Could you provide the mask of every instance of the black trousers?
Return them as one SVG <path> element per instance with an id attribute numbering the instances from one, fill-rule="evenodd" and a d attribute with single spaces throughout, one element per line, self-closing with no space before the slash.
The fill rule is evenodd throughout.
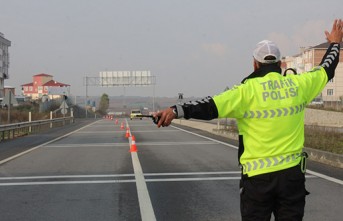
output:
<path id="1" fill-rule="evenodd" d="M 241 210 L 242 221 L 270 221 L 272 212 L 274 215 L 276 221 L 297 221 L 303 219 L 305 203 L 305 196 L 309 194 L 305 188 L 305 176 L 299 165 L 288 169 L 271 173 L 259 175 L 251 177 L 243 176 L 240 182 Z"/>

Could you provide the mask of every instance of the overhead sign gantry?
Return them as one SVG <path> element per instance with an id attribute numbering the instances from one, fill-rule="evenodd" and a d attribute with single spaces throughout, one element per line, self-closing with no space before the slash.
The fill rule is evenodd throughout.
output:
<path id="1" fill-rule="evenodd" d="M 86 86 L 86 101 L 88 98 L 88 86 L 107 87 L 116 87 L 120 86 L 124 87 L 125 92 L 125 87 L 132 86 L 153 86 L 153 111 L 155 111 L 155 89 L 154 87 L 156 83 L 156 77 L 152 75 L 150 71 L 104 71 L 99 73 L 99 77 L 87 77 L 89 76 L 84 77 L 84 86 Z"/>

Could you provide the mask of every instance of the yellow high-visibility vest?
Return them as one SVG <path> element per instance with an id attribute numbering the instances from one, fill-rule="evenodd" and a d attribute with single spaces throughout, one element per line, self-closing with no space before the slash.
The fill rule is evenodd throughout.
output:
<path id="1" fill-rule="evenodd" d="M 324 88 L 328 80 L 327 75 L 323 67 L 316 67 L 312 71 L 297 75 L 288 75 L 285 77 L 276 72 L 271 72 L 262 77 L 258 77 L 246 80 L 244 84 L 237 86 L 214 97 L 213 98 L 218 110 L 218 117 L 223 118 L 227 117 L 236 118 L 240 135 L 242 135 L 244 148 L 239 160 L 242 167 L 243 174 L 251 176 L 282 170 L 295 166 L 299 164 L 304 143 L 304 113 L 305 106 L 315 98 Z"/>

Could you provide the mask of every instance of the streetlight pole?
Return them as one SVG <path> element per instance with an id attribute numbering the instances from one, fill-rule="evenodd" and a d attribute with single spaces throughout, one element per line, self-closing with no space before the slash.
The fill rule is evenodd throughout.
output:
<path id="1" fill-rule="evenodd" d="M 155 112 L 155 83 L 153 86 L 153 100 L 152 103 L 153 101 L 152 107 L 153 105 L 152 109 L 153 107 L 153 112 Z"/>
<path id="2" fill-rule="evenodd" d="M 11 107 L 11 91 L 8 91 L 9 96 L 8 94 L 9 99 L 8 104 L 8 123 L 9 125 L 11 121 L 10 117 Z"/>
<path id="3" fill-rule="evenodd" d="M 179 104 L 181 104 L 183 100 L 183 93 L 178 93 L 178 96 Z"/>
<path id="4" fill-rule="evenodd" d="M 86 83 L 85 87 L 86 85 L 86 91 L 85 106 L 85 114 L 87 119 L 88 117 L 87 105 L 88 99 L 88 78 L 86 75 L 85 79 L 86 79 L 85 85 Z"/>

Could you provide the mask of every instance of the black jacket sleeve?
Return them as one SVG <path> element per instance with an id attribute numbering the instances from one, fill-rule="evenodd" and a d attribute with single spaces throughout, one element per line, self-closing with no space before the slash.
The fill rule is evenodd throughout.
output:
<path id="1" fill-rule="evenodd" d="M 328 77 L 328 80 L 330 80 L 334 77 L 335 73 L 335 70 L 339 61 L 340 45 L 339 43 L 331 43 L 325 54 L 322 59 L 320 66 L 324 67 Z"/>
<path id="2" fill-rule="evenodd" d="M 193 119 L 209 120 L 213 119 L 218 118 L 218 111 L 216 106 L 212 98 L 212 97 L 209 96 L 205 98 L 200 100 L 194 101 L 192 101 L 179 105 L 174 106 L 177 108 L 178 118 L 184 117 L 186 119 L 195 118 Z"/>

